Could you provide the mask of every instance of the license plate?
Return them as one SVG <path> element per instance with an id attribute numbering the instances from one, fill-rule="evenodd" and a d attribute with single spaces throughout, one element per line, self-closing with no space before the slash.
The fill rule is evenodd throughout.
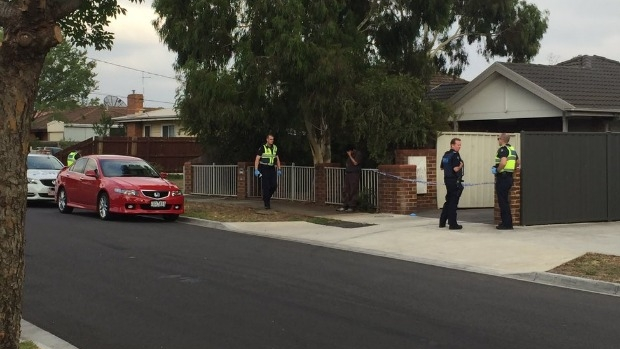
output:
<path id="1" fill-rule="evenodd" d="M 150 207 L 155 207 L 159 208 L 167 206 L 166 205 L 166 201 L 151 201 L 150 205 L 152 206 Z"/>

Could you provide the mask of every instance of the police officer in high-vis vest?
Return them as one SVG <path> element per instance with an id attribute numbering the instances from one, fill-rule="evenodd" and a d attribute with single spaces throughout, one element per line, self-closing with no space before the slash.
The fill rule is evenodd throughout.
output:
<path id="1" fill-rule="evenodd" d="M 67 166 L 71 166 L 79 157 L 81 157 L 80 151 L 74 151 L 70 152 L 67 158 Z"/>
<path id="2" fill-rule="evenodd" d="M 495 227 L 500 230 L 508 230 L 513 229 L 513 225 L 512 216 L 510 208 L 509 193 L 513 183 L 513 173 L 517 167 L 518 159 L 518 155 L 514 147 L 509 144 L 510 136 L 504 133 L 497 138 L 500 147 L 497 152 L 494 165 L 491 170 L 495 177 L 495 188 L 501 216 L 501 223 Z"/>
<path id="3" fill-rule="evenodd" d="M 274 143 L 274 135 L 269 134 L 266 139 L 266 143 L 258 149 L 254 164 L 255 168 L 254 175 L 261 178 L 262 194 L 265 209 L 271 209 L 270 202 L 272 196 L 276 190 L 277 186 L 277 176 L 281 176 L 281 165 L 278 153 L 278 148 Z"/>

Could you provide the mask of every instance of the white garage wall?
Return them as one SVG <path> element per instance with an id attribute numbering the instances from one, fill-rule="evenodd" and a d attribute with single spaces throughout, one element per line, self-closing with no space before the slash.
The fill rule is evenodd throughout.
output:
<path id="1" fill-rule="evenodd" d="M 489 170 L 494 164 L 496 154 L 499 147 L 497 139 L 499 133 L 486 133 L 456 132 L 454 133 L 442 133 L 437 142 L 437 164 L 438 173 L 437 198 L 438 208 L 442 208 L 445 200 L 446 190 L 443 181 L 443 173 L 439 168 L 442 157 L 445 151 L 450 150 L 450 140 L 453 138 L 460 138 L 462 143 L 460 153 L 465 165 L 464 170 L 464 180 L 465 188 L 459 202 L 459 208 L 478 208 L 493 207 L 494 203 L 494 177 Z M 520 134 L 511 134 L 510 144 L 514 146 L 520 156 Z"/>

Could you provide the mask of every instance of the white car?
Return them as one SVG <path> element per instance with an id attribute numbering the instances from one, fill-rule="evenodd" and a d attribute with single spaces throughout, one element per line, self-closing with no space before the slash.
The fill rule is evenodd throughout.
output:
<path id="1" fill-rule="evenodd" d="M 38 201 L 42 200 L 47 201 L 53 201 L 55 197 L 55 183 L 58 172 L 64 167 L 64 164 L 53 155 L 30 153 L 27 158 L 27 174 L 28 190 L 27 199 L 30 201 Z"/>

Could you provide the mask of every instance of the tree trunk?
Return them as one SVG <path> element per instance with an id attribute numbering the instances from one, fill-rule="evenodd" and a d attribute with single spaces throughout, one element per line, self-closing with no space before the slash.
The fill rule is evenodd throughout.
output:
<path id="1" fill-rule="evenodd" d="M 24 245 L 27 183 L 26 178 L 26 159 L 29 151 L 30 117 L 33 113 L 33 109 L 38 81 L 44 62 L 45 55 L 51 48 L 42 42 L 51 43 L 56 34 L 51 26 L 43 26 L 22 32 L 22 28 L 17 26 L 5 28 L 4 39 L 0 47 L 0 161 L 2 168 L 0 175 L 0 348 L 17 349 L 19 344 L 22 296 L 24 277 Z"/>
<path id="2" fill-rule="evenodd" d="M 331 133 L 323 116 L 320 119 L 319 125 L 314 125 L 306 114 L 304 121 L 306 129 L 306 133 L 312 152 L 314 164 L 327 163 L 331 162 Z"/>

